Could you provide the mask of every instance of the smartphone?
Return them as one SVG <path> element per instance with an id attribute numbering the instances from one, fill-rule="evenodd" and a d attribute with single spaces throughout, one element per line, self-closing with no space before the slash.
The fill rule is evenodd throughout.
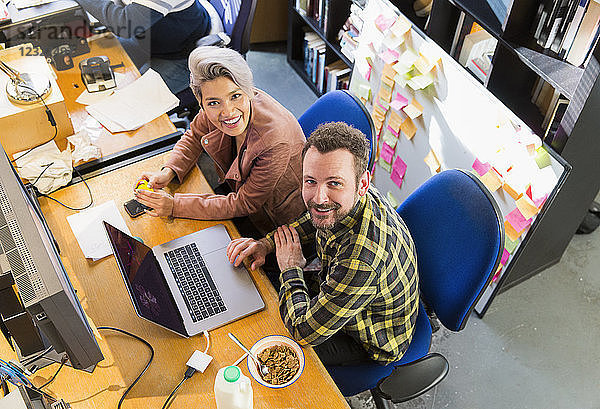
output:
<path id="1" fill-rule="evenodd" d="M 140 203 L 136 200 L 132 199 L 124 203 L 124 206 L 126 211 L 129 215 L 130 217 L 134 218 L 139 216 L 144 213 L 144 210 L 150 210 L 152 209 Z"/>

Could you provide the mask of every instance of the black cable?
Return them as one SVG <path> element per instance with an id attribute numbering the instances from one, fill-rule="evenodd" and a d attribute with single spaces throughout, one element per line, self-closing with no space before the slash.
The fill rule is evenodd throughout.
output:
<path id="1" fill-rule="evenodd" d="M 51 383 L 52 382 L 53 382 L 56 377 L 67 361 L 67 357 L 65 354 L 62 359 L 59 367 L 55 373 L 52 377 L 50 377 L 52 378 L 38 388 L 39 389 L 41 389 L 45 387 Z"/>
<path id="2" fill-rule="evenodd" d="M 42 176 L 54 163 L 55 162 L 51 162 L 46 165 L 41 165 L 46 167 L 42 170 L 42 171 L 31 184 L 33 186 L 35 186 L 35 182 L 36 184 Z"/>
<path id="3" fill-rule="evenodd" d="M 19 86 L 26 88 L 35 93 L 38 98 L 42 103 L 44 105 L 47 117 L 49 122 L 54 128 L 54 134 L 51 139 L 45 142 L 39 144 L 31 148 L 17 158 L 15 158 L 10 162 L 15 163 L 19 159 L 30 153 L 31 151 L 40 146 L 53 141 L 56 137 L 58 132 L 58 128 L 55 120 L 50 109 L 47 105 L 44 100 L 41 96 L 35 89 L 24 84 L 19 84 Z"/>
<path id="4" fill-rule="evenodd" d="M 74 167 L 75 172 L 77 173 L 85 185 L 88 191 L 90 199 L 90 203 L 83 207 L 79 207 L 79 208 L 69 206 L 50 196 L 46 194 L 42 193 L 40 193 L 40 195 L 54 201 L 68 209 L 77 211 L 86 209 L 92 206 L 94 201 L 93 200 L 93 196 L 90 188 L 87 182 L 76 167 Z"/>
<path id="5" fill-rule="evenodd" d="M 133 387 L 145 373 L 153 360 L 154 356 L 154 350 L 151 344 L 145 340 L 138 336 L 127 331 L 118 328 L 106 326 L 101 326 L 96 328 L 99 330 L 110 330 L 118 332 L 129 336 L 145 344 L 150 350 L 151 354 L 146 365 L 137 377 L 124 392 L 121 397 L 116 408 L 120 409 L 123 401 L 127 395 Z"/>
<path id="6" fill-rule="evenodd" d="M 24 366 L 26 366 L 39 359 L 43 357 L 48 353 L 53 350 L 53 346 L 50 346 L 37 355 L 34 356 L 26 359 L 21 363 Z"/>
<path id="7" fill-rule="evenodd" d="M 183 378 L 179 383 L 172 391 L 165 401 L 161 409 L 167 409 L 171 404 L 174 400 L 175 395 L 180 388 L 187 379 L 191 378 L 196 371 L 196 369 L 192 367 L 188 367 Z"/>
<path id="8" fill-rule="evenodd" d="M 3 396 L 6 396 L 9 392 L 8 385 L 5 379 L 2 379 L 0 382 L 0 390 L 2 390 Z"/>

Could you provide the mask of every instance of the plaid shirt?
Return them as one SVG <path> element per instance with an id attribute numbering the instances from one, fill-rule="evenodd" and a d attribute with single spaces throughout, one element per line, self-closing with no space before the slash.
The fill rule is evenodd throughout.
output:
<path id="1" fill-rule="evenodd" d="M 374 361 L 385 364 L 398 360 L 408 348 L 413 332 L 418 310 L 418 280 L 414 245 L 407 227 L 394 210 L 375 188 L 371 187 L 366 195 L 362 196 L 350 213 L 330 230 L 316 230 L 312 224 L 310 213 L 306 212 L 289 227 L 295 227 L 303 244 L 316 239 L 317 252 L 322 264 L 321 272 L 304 272 L 299 266 L 281 272 L 280 311 L 284 323 L 294 338 L 303 344 L 318 345 L 340 330 L 358 340 Z M 267 237 L 275 249 L 272 231 Z"/>

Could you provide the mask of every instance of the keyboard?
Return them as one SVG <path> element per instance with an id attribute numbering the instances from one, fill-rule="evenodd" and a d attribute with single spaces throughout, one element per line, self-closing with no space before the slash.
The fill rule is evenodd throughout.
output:
<path id="1" fill-rule="evenodd" d="M 225 305 L 217 288 L 195 243 L 192 243 L 165 253 L 165 257 L 184 300 L 193 322 L 197 322 L 217 314 L 226 310 Z"/>

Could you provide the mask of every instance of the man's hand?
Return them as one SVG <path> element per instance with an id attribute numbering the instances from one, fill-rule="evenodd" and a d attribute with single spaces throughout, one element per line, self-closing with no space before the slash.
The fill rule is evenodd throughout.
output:
<path id="1" fill-rule="evenodd" d="M 251 269 L 254 270 L 264 265 L 266 255 L 273 251 L 262 241 L 258 241 L 251 238 L 239 238 L 231 241 L 227 248 L 227 256 L 231 264 L 237 267 L 247 258 L 252 262 Z"/>
<path id="2" fill-rule="evenodd" d="M 291 228 L 285 225 L 279 227 L 275 233 L 274 238 L 276 246 L 276 255 L 279 267 L 282 272 L 290 268 L 295 267 L 304 268 L 306 261 L 303 255 L 299 236 L 295 228 Z"/>
<path id="3" fill-rule="evenodd" d="M 161 171 L 155 172 L 147 172 L 142 174 L 141 179 L 144 179 L 148 181 L 148 186 L 155 190 L 161 189 L 168 185 L 170 181 L 174 178 L 176 174 L 171 168 L 165 167 Z"/>
<path id="4" fill-rule="evenodd" d="M 163 190 L 149 191 L 135 188 L 134 193 L 136 200 L 142 204 L 152 208 L 154 210 L 146 210 L 146 213 L 155 217 L 168 217 L 172 216 L 174 203 L 174 198 L 168 193 Z"/>

